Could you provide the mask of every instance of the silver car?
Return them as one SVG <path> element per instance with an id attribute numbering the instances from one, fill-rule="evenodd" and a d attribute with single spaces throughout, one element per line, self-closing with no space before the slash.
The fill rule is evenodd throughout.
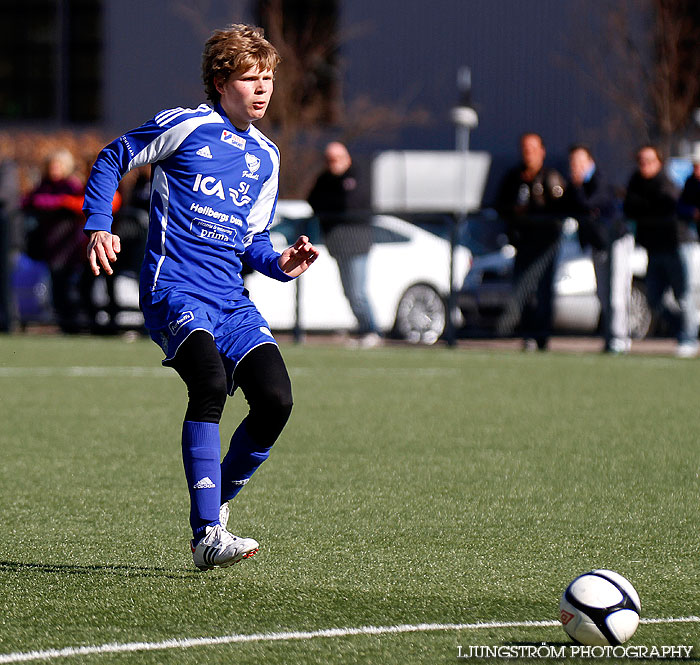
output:
<path id="1" fill-rule="evenodd" d="M 504 225 L 496 216 L 487 216 L 473 221 L 472 227 L 467 230 L 475 257 L 458 296 L 458 304 L 463 317 L 466 330 L 472 334 L 494 334 L 512 294 L 513 286 L 512 276 L 516 249 L 507 242 Z M 590 254 L 582 250 L 578 241 L 576 220 L 570 219 L 564 223 L 563 238 L 556 265 L 554 291 L 554 331 L 595 334 L 599 329 L 600 305 L 597 295 L 595 274 Z M 633 256 L 633 275 L 631 313 L 632 337 L 641 339 L 659 329 L 646 299 L 644 281 L 647 263 L 646 250 L 637 246 Z M 692 280 L 697 302 L 700 306 L 700 246 L 694 242 L 693 273 Z M 665 305 L 671 311 L 678 310 L 670 292 L 665 297 Z"/>

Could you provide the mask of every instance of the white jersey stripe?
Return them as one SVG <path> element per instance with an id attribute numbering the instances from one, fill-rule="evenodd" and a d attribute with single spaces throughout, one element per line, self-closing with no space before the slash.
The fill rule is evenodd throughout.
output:
<path id="1" fill-rule="evenodd" d="M 280 161 L 278 153 L 274 146 L 252 125 L 249 132 L 250 138 L 255 140 L 259 146 L 267 151 L 273 164 L 273 172 L 263 185 L 258 198 L 250 210 L 248 217 L 248 228 L 243 240 L 244 247 L 250 246 L 254 235 L 267 229 L 272 220 L 272 216 L 276 200 L 278 189 Z"/>
<path id="2" fill-rule="evenodd" d="M 161 233 L 161 253 L 159 257 L 151 286 L 151 290 L 155 290 L 162 265 L 165 259 L 166 251 L 165 247 L 168 223 L 169 201 L 169 189 L 167 177 L 161 168 L 158 165 L 154 170 L 152 188 L 152 195 L 157 192 L 160 196 L 163 207 L 163 213 L 160 219 Z"/>
<path id="3" fill-rule="evenodd" d="M 156 123 L 162 126 L 182 115 L 202 112 L 208 110 L 209 108 L 206 104 L 202 104 L 198 108 L 194 109 L 179 107 L 169 110 L 165 110 L 158 114 L 155 118 Z"/>
<path id="4" fill-rule="evenodd" d="M 213 112 L 209 114 L 189 119 L 180 123 L 161 134 L 133 157 L 128 166 L 129 171 L 135 168 L 163 160 L 175 152 L 186 138 L 201 125 L 212 123 L 223 124 L 223 120 L 218 113 Z"/>
<path id="5" fill-rule="evenodd" d="M 177 107 L 177 108 L 165 110 L 155 116 L 155 120 L 157 124 L 162 125 L 166 125 L 170 118 L 174 117 L 179 114 L 184 110 L 183 107 Z"/>

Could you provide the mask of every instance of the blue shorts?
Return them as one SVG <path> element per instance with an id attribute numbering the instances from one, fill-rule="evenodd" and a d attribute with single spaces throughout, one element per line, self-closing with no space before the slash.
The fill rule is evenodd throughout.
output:
<path id="1" fill-rule="evenodd" d="M 263 344 L 277 344 L 265 320 L 246 294 L 236 299 L 222 302 L 211 301 L 205 296 L 198 296 L 176 289 L 164 289 L 141 299 L 141 303 L 146 325 L 151 337 L 162 349 L 165 354 L 163 365 L 169 365 L 183 341 L 196 330 L 204 330 L 211 334 L 224 361 L 228 382 L 229 394 L 234 392 L 233 372 L 242 358 L 253 349 Z"/>

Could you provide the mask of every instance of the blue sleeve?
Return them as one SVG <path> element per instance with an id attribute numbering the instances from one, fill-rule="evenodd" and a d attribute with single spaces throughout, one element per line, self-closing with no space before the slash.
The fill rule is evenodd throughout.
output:
<path id="1" fill-rule="evenodd" d="M 279 266 L 279 261 L 280 254 L 274 250 L 271 243 L 268 229 L 254 235 L 252 241 L 246 248 L 243 257 L 246 263 L 255 270 L 269 277 L 282 282 L 290 281 L 294 278 L 285 273 Z"/>
<path id="2" fill-rule="evenodd" d="M 118 187 L 120 180 L 127 170 L 128 160 L 124 164 L 126 152 L 121 138 L 112 142 L 101 151 L 92 167 L 90 175 L 86 185 L 83 211 L 87 220 L 84 228 L 86 232 L 99 231 L 97 230 L 111 231 L 112 219 L 112 199 Z"/>
<path id="3" fill-rule="evenodd" d="M 112 222 L 112 200 L 122 177 L 133 168 L 156 162 L 164 158 L 176 148 L 181 137 L 177 136 L 167 142 L 164 137 L 157 141 L 169 128 L 164 124 L 159 125 L 154 118 L 114 140 L 100 152 L 92 168 L 86 185 L 83 211 L 87 220 L 85 227 L 86 232 L 101 230 L 110 231 Z"/>

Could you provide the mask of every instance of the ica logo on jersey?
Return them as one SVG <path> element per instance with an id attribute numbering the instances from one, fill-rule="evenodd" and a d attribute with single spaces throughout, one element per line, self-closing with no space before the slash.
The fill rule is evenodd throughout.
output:
<path id="1" fill-rule="evenodd" d="M 223 201 L 226 197 L 225 189 L 222 181 L 211 176 L 207 176 L 198 173 L 195 178 L 193 189 L 194 192 L 200 192 L 209 196 L 216 196 Z M 246 205 L 251 202 L 252 198 L 248 194 L 250 187 L 248 183 L 241 182 L 237 189 L 229 187 L 228 194 L 235 205 L 241 207 Z"/>

